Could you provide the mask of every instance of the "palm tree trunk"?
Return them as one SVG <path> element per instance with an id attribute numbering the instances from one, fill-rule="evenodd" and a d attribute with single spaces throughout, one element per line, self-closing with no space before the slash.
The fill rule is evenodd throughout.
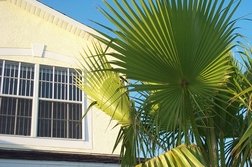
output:
<path id="1" fill-rule="evenodd" d="M 220 154 L 221 166 L 225 166 L 225 141 L 223 132 L 221 132 L 220 137 Z"/>
<path id="2" fill-rule="evenodd" d="M 212 118 L 209 118 L 209 127 L 210 125 L 209 134 L 210 135 L 209 138 L 210 140 L 208 148 L 209 148 L 209 154 L 210 166 L 213 167 L 218 167 L 218 163 L 217 150 L 217 143 L 215 131 L 214 127 L 214 123 Z"/>

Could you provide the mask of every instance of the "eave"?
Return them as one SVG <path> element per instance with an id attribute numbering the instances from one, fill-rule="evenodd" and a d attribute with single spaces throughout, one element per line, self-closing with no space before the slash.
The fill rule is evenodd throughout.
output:
<path id="1" fill-rule="evenodd" d="M 118 164 L 120 163 L 120 159 L 119 157 L 115 155 L 97 154 L 80 154 L 60 153 L 50 152 L 34 151 L 30 151 L 10 150 L 4 150 L 0 149 L 0 159 L 6 159 L 25 160 L 34 160 L 53 161 L 61 161 L 76 162 L 80 162 L 99 163 L 105 163 Z"/>

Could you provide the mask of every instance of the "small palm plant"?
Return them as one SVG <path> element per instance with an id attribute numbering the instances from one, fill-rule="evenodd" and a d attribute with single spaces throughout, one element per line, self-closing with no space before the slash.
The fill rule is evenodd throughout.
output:
<path id="1" fill-rule="evenodd" d="M 113 29 L 106 26 L 100 25 L 114 34 L 112 35 L 100 32 L 105 38 L 92 34 L 99 42 L 94 44 L 94 49 L 84 53 L 81 67 L 84 80 L 78 80 L 78 86 L 94 101 L 91 106 L 95 105 L 107 114 L 121 126 L 115 146 L 121 145 L 122 166 L 131 166 L 141 163 L 137 166 L 223 166 L 227 164 L 236 166 L 245 163 L 251 163 L 251 126 L 245 125 L 242 110 L 247 107 L 237 100 L 248 92 L 239 93 L 240 89 L 239 84 L 246 77 L 237 67 L 232 57 L 233 40 L 238 36 L 234 33 L 236 28 L 232 17 L 241 1 L 210 0 L 158 0 L 120 1 L 114 0 L 110 3 L 104 1 L 107 10 L 101 8 L 100 10 L 104 15 L 117 28 Z M 238 129 L 242 127 L 246 129 L 243 136 Z M 247 86 L 251 83 L 247 79 Z"/>

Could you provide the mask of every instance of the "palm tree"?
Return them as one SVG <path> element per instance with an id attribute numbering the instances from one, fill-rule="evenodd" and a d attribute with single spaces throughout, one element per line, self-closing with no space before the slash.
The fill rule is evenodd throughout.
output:
<path id="1" fill-rule="evenodd" d="M 233 164 L 233 166 L 252 166 L 252 119 L 251 106 L 252 80 L 251 75 L 252 77 L 252 50 L 250 46 L 246 46 L 242 44 L 240 44 L 241 48 L 240 54 L 243 61 L 242 62 L 242 69 L 241 69 L 235 73 L 239 75 L 239 77 L 234 77 L 234 82 L 236 90 L 232 89 L 234 95 L 233 99 L 239 102 L 241 110 L 240 109 L 240 114 L 241 118 L 239 130 L 240 131 L 234 140 L 231 140 L 231 147 L 233 149 L 228 149 L 231 151 L 231 155 L 228 159 L 228 164 Z"/>
<path id="2" fill-rule="evenodd" d="M 117 28 L 113 29 L 97 23 L 114 34 L 110 35 L 99 31 L 105 38 L 93 35 L 99 42 L 93 44 L 94 50 L 84 51 L 81 69 L 85 82 L 81 79 L 77 80 L 79 86 L 93 101 L 90 107 L 95 105 L 117 122 L 121 127 L 115 146 L 121 145 L 122 166 L 131 166 L 141 163 L 137 166 L 217 166 L 251 164 L 251 114 L 243 115 L 250 106 L 247 100 L 239 101 L 250 92 L 241 92 L 251 84 L 248 78 L 242 88 L 239 84 L 248 76 L 240 71 L 232 57 L 232 49 L 235 45 L 233 41 L 237 37 L 235 23 L 232 17 L 240 2 L 220 0 L 160 0 L 156 1 L 150 0 L 129 1 L 125 0 L 119 1 L 115 0 L 110 3 L 104 1 L 106 9 L 99 9 L 104 15 Z"/>

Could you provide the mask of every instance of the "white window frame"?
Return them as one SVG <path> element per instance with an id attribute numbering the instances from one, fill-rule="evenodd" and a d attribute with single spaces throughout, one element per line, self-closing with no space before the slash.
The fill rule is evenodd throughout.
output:
<path id="1" fill-rule="evenodd" d="M 51 84 L 51 89 L 49 89 L 51 93 L 51 97 L 43 97 L 42 93 L 40 91 L 40 95 L 38 98 L 39 101 L 35 101 L 39 103 L 47 101 L 48 102 L 52 102 L 53 105 L 58 102 L 62 104 L 63 103 L 67 104 L 68 107 L 71 104 L 80 104 L 82 108 L 81 107 L 82 114 L 83 116 L 83 112 L 85 109 L 83 105 L 84 104 L 83 97 L 84 99 L 83 93 L 84 92 L 79 89 L 73 88 L 76 87 L 76 86 L 74 82 L 74 75 L 77 74 L 75 71 L 73 76 L 72 73 L 73 68 L 69 68 L 54 66 L 47 66 L 46 64 L 45 68 L 48 68 L 52 70 L 52 73 L 51 73 L 53 77 L 51 81 L 49 80 L 45 80 L 40 78 L 39 83 L 40 85 L 40 81 L 42 83 L 47 82 Z M 62 71 L 58 69 L 63 69 L 64 72 L 66 72 L 65 78 L 66 76 L 67 78 L 64 83 L 60 81 L 58 81 L 59 77 L 62 79 L 62 75 L 59 74 L 58 75 L 59 70 L 61 74 L 62 74 Z M 67 125 L 66 130 L 67 134 L 65 135 L 69 135 L 69 125 L 70 121 L 67 120 L 66 125 Z M 51 126 L 51 136 L 48 137 L 56 138 L 58 137 L 53 137 L 53 133 L 54 133 L 53 129 L 54 125 L 52 123 Z M 63 95 L 61 98 L 62 92 L 61 88 L 65 86 L 68 88 L 64 90 L 66 94 L 65 93 L 63 98 Z M 84 139 L 85 141 L 85 133 L 81 133 L 80 139 Z M 72 86 L 74 91 L 73 90 L 71 96 L 70 94 L 70 85 Z M 66 112 L 69 117 L 69 113 L 68 109 Z M 55 118 L 51 117 L 50 119 L 51 121 Z M 85 120 L 82 120 L 82 124 L 84 124 Z M 42 70 L 43 67 L 40 66 L 40 70 Z M 71 83 L 70 82 L 70 77 L 72 78 Z M 55 112 L 56 111 L 52 110 L 52 115 L 54 111 Z M 63 138 L 69 138 L 69 136 L 65 137 Z M 39 70 L 40 75 L 42 71 L 40 71 Z M 58 85 L 59 87 L 61 89 L 58 89 Z M 75 97 L 74 95 L 73 97 L 74 93 L 75 91 Z M 42 88 L 39 90 L 42 91 Z M 56 93 L 55 95 L 55 91 L 56 89 Z M 81 132 L 82 130 L 82 126 L 81 128 Z M 36 131 L 39 132 L 39 130 Z M 71 69 L 71 74 L 70 72 Z M 38 111 L 39 113 L 39 108 Z M 80 119 L 82 118 L 81 116 Z M 57 77 L 56 76 L 57 73 Z"/>
<path id="2" fill-rule="evenodd" d="M 31 150 L 35 149 L 44 150 L 60 151 L 69 152 L 85 152 L 85 150 L 93 148 L 92 135 L 92 112 L 89 112 L 83 120 L 82 125 L 82 139 L 57 138 L 45 137 L 37 137 L 38 111 L 38 105 L 39 99 L 38 95 L 39 85 L 39 74 L 40 64 L 29 61 L 30 59 L 21 62 L 34 64 L 34 87 L 32 99 L 33 99 L 32 108 L 31 132 L 31 136 L 20 136 L 12 135 L 0 134 L 0 147 L 12 149 L 20 149 L 25 150 L 23 149 Z M 0 48 L 0 59 L 8 61 L 16 61 L 17 59 L 13 59 L 13 56 L 34 57 L 32 54 L 32 48 L 23 49 L 17 48 Z M 55 66 L 64 67 L 58 64 L 58 62 L 69 64 L 65 68 L 72 68 L 75 66 L 75 62 L 69 58 L 69 56 L 47 51 L 44 51 L 43 58 L 47 58 L 55 60 Z M 82 112 L 84 112 L 88 105 L 88 101 L 83 91 L 82 93 L 82 108 L 83 108 Z"/>

